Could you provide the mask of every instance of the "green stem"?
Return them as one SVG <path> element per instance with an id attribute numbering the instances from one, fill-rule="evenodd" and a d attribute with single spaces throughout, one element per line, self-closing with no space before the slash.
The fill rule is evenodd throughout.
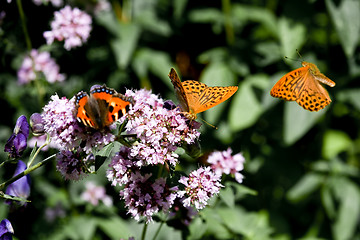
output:
<path id="1" fill-rule="evenodd" d="M 0 169 L 4 164 L 9 163 L 15 161 L 14 159 L 9 159 L 7 160 L 6 160 L 1 163 L 0 164 Z"/>
<path id="2" fill-rule="evenodd" d="M 40 162 L 35 165 L 34 166 L 27 169 L 21 173 L 8 180 L 1 184 L 0 185 L 0 190 L 4 189 L 5 187 L 21 178 L 21 177 L 25 176 L 35 170 L 42 166 L 46 163 L 52 158 L 56 156 L 56 154 L 54 154 L 52 155 Z"/>
<path id="3" fill-rule="evenodd" d="M 157 237 L 160 232 L 161 229 L 164 223 L 164 221 L 162 221 L 155 234 L 153 238 L 153 240 L 156 240 Z"/>
<path id="4" fill-rule="evenodd" d="M 30 167 L 37 156 L 41 150 L 43 148 L 49 144 L 49 140 L 50 138 L 48 134 L 47 137 L 47 138 L 44 144 L 40 147 L 39 147 L 33 156 L 29 161 L 27 165 L 28 169 Z"/>
<path id="5" fill-rule="evenodd" d="M 21 0 L 17 0 L 17 4 L 20 16 L 22 22 L 22 26 L 25 37 L 27 48 L 30 52 L 32 48 L 31 40 L 30 39 L 26 25 L 26 20 L 25 15 L 23 9 Z"/>
<path id="6" fill-rule="evenodd" d="M 225 26 L 226 38 L 227 42 L 229 45 L 233 45 L 235 37 L 234 36 L 234 31 L 233 26 L 231 20 L 231 0 L 222 0 L 222 8 L 225 18 Z"/>
<path id="7" fill-rule="evenodd" d="M 145 240 L 146 233 L 148 225 L 145 223 L 143 229 L 141 237 L 141 240 Z"/>

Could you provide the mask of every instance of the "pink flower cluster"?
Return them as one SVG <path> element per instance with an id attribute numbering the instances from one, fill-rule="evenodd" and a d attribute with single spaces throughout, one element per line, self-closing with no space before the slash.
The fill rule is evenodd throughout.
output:
<path id="1" fill-rule="evenodd" d="M 119 194 L 124 201 L 128 212 L 134 219 L 139 220 L 144 217 L 148 223 L 152 221 L 153 215 L 160 212 L 170 212 L 181 204 L 188 214 L 187 224 L 193 216 L 188 208 L 194 205 L 197 210 L 204 208 L 211 197 L 218 193 L 222 186 L 220 182 L 222 173 L 234 173 L 234 168 L 238 173 L 242 168 L 243 158 L 238 154 L 231 157 L 231 150 L 213 153 L 209 158 L 209 162 L 213 163 L 213 167 L 200 168 L 190 173 L 188 177 L 182 176 L 178 182 L 169 180 L 178 162 L 178 155 L 174 152 L 178 147 L 191 145 L 195 148 L 200 134 L 198 130 L 199 126 L 196 121 L 188 121 L 171 102 L 165 101 L 147 90 L 141 90 L 127 90 L 125 96 L 133 99 L 133 103 L 125 116 L 119 120 L 123 125 L 124 132 L 118 134 L 116 139 L 109 128 L 91 131 L 78 123 L 75 117 L 76 109 L 74 99 L 60 98 L 56 95 L 52 96 L 50 101 L 45 107 L 42 116 L 44 123 L 44 129 L 50 136 L 52 140 L 59 148 L 60 152 L 57 157 L 57 168 L 66 179 L 77 180 L 82 178 L 89 170 L 95 159 L 91 153 L 94 148 L 100 149 L 119 138 L 123 144 L 113 157 L 106 174 L 112 185 L 122 187 Z M 94 205 L 105 198 L 104 190 L 89 184 L 82 198 Z"/>
<path id="2" fill-rule="evenodd" d="M 191 172 L 188 177 L 182 176 L 179 181 L 181 183 L 185 186 L 185 190 L 178 193 L 179 197 L 186 197 L 183 201 L 184 206 L 196 205 L 195 206 L 196 209 L 202 209 L 206 206 L 209 199 L 216 194 L 218 194 L 221 187 L 223 187 L 220 182 L 221 180 L 221 175 L 214 173 L 210 167 L 201 167 L 195 171 Z"/>
<path id="3" fill-rule="evenodd" d="M 91 155 L 91 151 L 95 148 L 99 150 L 104 146 L 114 141 L 115 136 L 106 130 L 89 133 L 85 127 L 79 124 L 74 115 L 75 109 L 75 99 L 73 98 L 70 100 L 64 97 L 60 99 L 58 95 L 51 96 L 51 100 L 43 109 L 42 117 L 44 122 L 44 130 L 51 137 L 51 141 L 60 151 L 57 156 L 58 159 L 57 164 L 57 168 L 66 179 L 79 180 L 84 174 L 86 172 L 84 168 L 84 163 Z"/>
<path id="4" fill-rule="evenodd" d="M 43 76 L 38 74 L 42 74 L 48 82 L 53 83 L 57 81 L 64 81 L 65 77 L 64 75 L 59 73 L 59 67 L 51 57 L 49 52 L 40 52 L 34 49 L 30 53 L 30 55 L 25 57 L 21 66 L 18 72 L 18 84 L 25 84 L 30 82 Z"/>
<path id="5" fill-rule="evenodd" d="M 210 154 L 208 158 L 207 162 L 211 164 L 211 168 L 218 174 L 220 175 L 225 174 L 229 175 L 230 174 L 234 175 L 236 180 L 238 183 L 242 183 L 244 177 L 243 176 L 240 172 L 244 167 L 245 158 L 239 153 L 232 156 L 232 152 L 231 148 L 229 148 L 225 151 L 216 151 Z"/>
<path id="6" fill-rule="evenodd" d="M 135 91 L 127 90 L 126 96 L 134 98 L 135 104 L 129 112 L 127 116 L 128 122 L 125 128 L 126 128 L 128 134 L 135 134 L 139 141 L 131 147 L 130 152 L 131 159 L 137 159 L 136 166 L 163 164 L 168 163 L 174 166 L 176 165 L 178 156 L 174 151 L 185 142 L 188 144 L 192 143 L 198 138 L 200 134 L 195 127 L 189 128 L 185 118 L 180 115 L 178 109 L 171 110 L 164 108 L 164 101 L 144 88 L 143 90 Z"/>
<path id="7" fill-rule="evenodd" d="M 64 46 L 66 50 L 70 50 L 72 48 L 80 46 L 88 40 L 92 26 L 92 20 L 90 16 L 84 12 L 77 8 L 72 9 L 70 6 L 66 6 L 59 11 L 55 12 L 55 18 L 51 25 L 52 30 L 44 32 L 44 37 L 46 38 L 47 44 L 53 43 L 55 39 L 59 41 L 65 41 Z"/>
<path id="8" fill-rule="evenodd" d="M 90 181 L 88 182 L 87 182 L 85 186 L 86 190 L 81 194 L 81 197 L 84 201 L 88 202 L 94 206 L 97 206 L 101 200 L 106 206 L 112 206 L 113 204 L 112 198 L 108 195 L 107 196 L 106 191 L 104 187 L 102 186 L 97 186 L 94 182 Z"/>
<path id="9" fill-rule="evenodd" d="M 49 3 L 50 2 L 51 2 L 53 6 L 57 7 L 61 7 L 59 6 L 63 5 L 63 0 L 33 0 L 34 3 L 39 6 L 40 5 L 44 4 L 45 5 Z"/>
<path id="10" fill-rule="evenodd" d="M 170 187 L 166 182 L 166 178 L 153 178 L 152 173 L 145 169 L 153 167 L 160 166 L 166 167 L 170 165 L 176 167 L 178 156 L 174 151 L 183 144 L 193 144 L 200 134 L 194 125 L 188 125 L 187 119 L 182 116 L 177 108 L 169 109 L 162 99 L 147 90 L 143 89 L 136 91 L 127 90 L 126 96 L 133 98 L 135 103 L 130 109 L 127 115 L 127 123 L 125 127 L 127 135 L 133 135 L 136 140 L 130 147 L 123 146 L 118 153 L 114 156 L 107 172 L 107 178 L 114 186 L 120 185 L 125 187 L 121 190 L 120 195 L 124 200 L 129 213 L 137 220 L 142 216 L 146 217 L 147 221 L 152 221 L 152 215 L 160 211 L 167 212 L 172 206 L 177 195 L 177 186 Z"/>
<path id="11" fill-rule="evenodd" d="M 124 190 L 120 191 L 120 196 L 125 200 L 125 204 L 128 208 L 128 212 L 133 216 L 135 220 L 139 221 L 142 216 L 147 217 L 147 222 L 151 222 L 153 215 L 161 210 L 167 212 L 173 204 L 176 197 L 176 188 L 170 189 L 166 183 L 166 178 L 158 178 L 154 180 L 151 178 L 152 174 L 143 174 L 138 171 L 130 174 L 129 181 Z"/>

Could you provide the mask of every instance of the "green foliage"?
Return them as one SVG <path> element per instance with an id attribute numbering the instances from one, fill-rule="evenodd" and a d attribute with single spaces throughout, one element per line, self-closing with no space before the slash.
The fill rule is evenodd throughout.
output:
<path id="1" fill-rule="evenodd" d="M 360 238 L 359 220 L 360 216 L 360 78 L 360 2 L 356 0 L 296 1 L 237 1 L 137 0 L 111 1 L 112 11 L 99 14 L 89 11 L 93 19 L 93 28 L 89 41 L 83 46 L 67 52 L 59 42 L 47 47 L 41 33 L 49 29 L 53 10 L 59 10 L 51 6 L 37 6 L 30 1 L 22 1 L 33 48 L 48 50 L 67 77 L 64 82 L 51 84 L 42 79 L 21 87 L 17 86 L 17 72 L 24 57 L 28 52 L 15 0 L 10 3 L 1 3 L 7 16 L 0 20 L 0 100 L 3 107 L 0 130 L 0 140 L 3 146 L 10 135 L 17 117 L 21 114 L 29 116 L 34 112 L 40 112 L 53 93 L 70 98 L 80 90 L 88 91 L 93 84 L 106 84 L 122 93 L 127 88 L 147 88 L 163 97 L 176 101 L 168 74 L 172 66 L 177 68 L 182 80 L 192 79 L 199 80 L 210 86 L 239 86 L 237 93 L 227 101 L 199 115 L 219 130 L 203 125 L 200 143 L 204 153 L 232 148 L 234 153 L 242 152 L 246 158 L 244 183 L 227 182 L 218 196 L 187 225 L 173 227 L 160 220 L 148 225 L 148 240 L 160 229 L 157 239 L 284 239 L 324 239 L 347 240 Z M 32 180 L 31 206 L 19 214 L 10 211 L 4 201 L 0 202 L 0 219 L 9 218 L 19 239 L 116 239 L 134 236 L 140 240 L 143 225 L 129 219 L 123 204 L 119 199 L 119 189 L 112 188 L 106 178 L 106 170 L 112 151 L 110 145 L 95 156 L 97 174 L 75 183 L 63 180 L 55 168 L 55 163 L 46 165 L 31 174 Z M 334 88 L 327 87 L 333 103 L 318 112 L 308 112 L 294 102 L 284 102 L 269 95 L 270 89 L 284 74 L 302 66 L 297 61 L 285 60 L 284 56 L 297 59 L 296 49 L 309 61 L 317 65 L 322 72 L 337 84 Z M 114 199 L 114 207 L 92 206 L 79 198 L 85 184 L 90 179 L 107 186 L 107 191 Z M 200 160 L 181 156 L 184 171 L 202 164 Z M 66 215 L 49 221 L 45 212 L 60 206 Z M 92 9 L 94 1 L 70 1 L 81 9 Z M 0 170 L 0 184 L 11 177 L 14 169 Z M 42 153 L 43 158 L 52 155 L 51 151 Z M 1 163 L 7 156 L 1 153 Z"/>

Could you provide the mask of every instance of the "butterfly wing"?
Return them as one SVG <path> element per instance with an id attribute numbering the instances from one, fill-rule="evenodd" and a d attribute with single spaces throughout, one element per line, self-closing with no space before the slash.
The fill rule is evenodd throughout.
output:
<path id="1" fill-rule="evenodd" d="M 86 126 L 93 126 L 93 125 L 92 121 L 85 108 L 85 106 L 87 103 L 89 98 L 88 94 L 82 91 L 75 96 L 76 104 L 76 117 L 79 122 L 81 122 Z"/>
<path id="2" fill-rule="evenodd" d="M 187 96 L 184 89 L 180 79 L 174 68 L 171 68 L 169 75 L 168 75 L 174 87 L 175 93 L 176 96 L 179 102 L 181 110 L 185 112 L 189 112 L 190 110 L 189 108 Z"/>
<path id="3" fill-rule="evenodd" d="M 284 100 L 291 101 L 296 101 L 298 98 L 305 84 L 305 79 L 306 81 L 305 75 L 308 73 L 309 67 L 307 66 L 292 71 L 284 75 L 273 87 L 270 92 L 270 95 L 274 97 L 280 98 Z"/>
<path id="4" fill-rule="evenodd" d="M 309 72 L 305 74 L 304 78 L 306 79 L 306 83 L 301 90 L 299 96 L 296 100 L 297 103 L 305 109 L 311 111 L 318 111 L 322 109 L 331 103 L 331 99 L 326 89 L 316 80 L 315 76 Z"/>
<path id="5" fill-rule="evenodd" d="M 116 121 L 126 114 L 129 110 L 129 107 L 131 103 L 130 99 L 121 94 L 116 92 L 114 89 L 106 87 L 104 84 L 103 86 L 95 88 L 91 91 L 92 97 L 96 99 L 100 108 L 101 121 L 104 126 L 107 126 Z"/>
<path id="6" fill-rule="evenodd" d="M 209 87 L 203 83 L 193 80 L 187 80 L 182 83 L 186 95 L 189 103 L 189 107 L 190 113 L 195 114 L 205 111 L 225 101 L 229 98 L 236 92 L 238 88 L 237 86 L 221 87 Z"/>

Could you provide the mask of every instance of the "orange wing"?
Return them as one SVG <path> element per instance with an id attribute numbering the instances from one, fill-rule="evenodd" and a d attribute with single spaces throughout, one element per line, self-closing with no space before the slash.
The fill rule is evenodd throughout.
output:
<path id="1" fill-rule="evenodd" d="M 182 82 L 173 68 L 171 68 L 169 75 L 170 80 L 174 86 L 176 96 L 180 104 L 180 108 L 184 113 L 186 117 L 193 120 L 197 118 L 196 114 L 207 110 L 225 101 L 233 95 L 237 91 L 238 87 L 234 86 L 226 87 L 208 87 L 207 85 L 194 80 L 189 80 Z"/>
<path id="2" fill-rule="evenodd" d="M 283 76 L 273 87 L 270 92 L 270 95 L 274 97 L 280 98 L 284 100 L 291 101 L 295 101 L 297 100 L 299 96 L 301 91 L 305 85 L 306 84 L 306 80 L 305 76 L 309 69 L 309 67 L 302 67 L 300 68 L 292 71 Z"/>
<path id="3" fill-rule="evenodd" d="M 295 70 L 283 76 L 273 87 L 270 92 L 271 96 L 283 99 L 289 101 L 295 101 L 301 106 L 305 109 L 311 111 L 317 111 L 322 109 L 328 105 L 331 101 L 330 97 L 327 91 L 320 83 L 326 84 L 332 87 L 335 86 L 335 83 L 320 72 L 316 65 L 314 64 L 303 61 L 302 63 L 303 67 Z"/>
<path id="4" fill-rule="evenodd" d="M 104 85 L 102 86 L 98 86 L 93 88 L 90 93 L 90 96 L 86 93 L 82 91 L 76 95 L 76 99 L 77 111 L 76 116 L 79 122 L 81 122 L 86 126 L 96 129 L 101 129 L 109 125 L 123 116 L 127 112 L 132 101 L 121 94 L 117 93 L 114 89 L 109 88 Z"/>
<path id="5" fill-rule="evenodd" d="M 171 68 L 169 75 L 168 75 L 174 87 L 175 93 L 176 96 L 179 102 L 181 110 L 185 112 L 190 112 L 188 99 L 183 86 L 179 77 L 174 68 Z"/>
<path id="6" fill-rule="evenodd" d="M 237 86 L 221 87 L 209 87 L 206 85 L 197 81 L 191 80 L 187 80 L 182 83 L 189 103 L 190 113 L 196 114 L 207 110 L 227 100 L 236 92 L 238 88 Z"/>

